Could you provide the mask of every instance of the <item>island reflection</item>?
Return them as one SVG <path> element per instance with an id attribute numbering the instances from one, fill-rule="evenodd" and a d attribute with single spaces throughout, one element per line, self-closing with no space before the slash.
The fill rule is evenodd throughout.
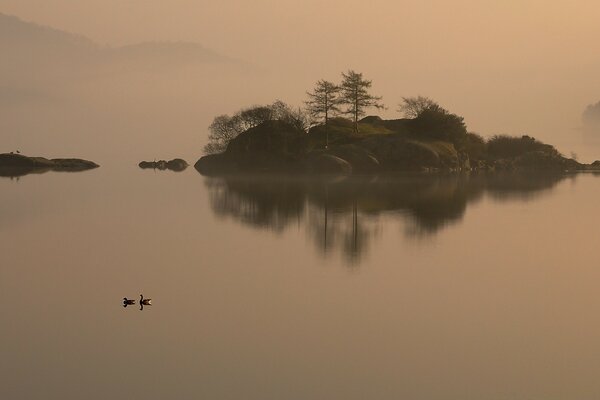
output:
<path id="1" fill-rule="evenodd" d="M 229 218 L 248 226 L 280 233 L 290 226 L 303 227 L 311 239 L 324 255 L 334 251 L 341 251 L 351 264 L 356 264 L 368 251 L 370 243 L 381 233 L 381 217 L 392 219 L 401 219 L 408 222 L 405 232 L 407 236 L 430 237 L 449 225 L 461 222 L 468 204 L 472 204 L 486 195 L 497 201 L 528 201 L 549 193 L 563 179 L 575 179 L 575 175 L 541 174 L 500 174 L 408 175 L 360 177 L 314 178 L 291 176 L 234 176 L 205 179 L 213 212 L 220 218 Z"/>

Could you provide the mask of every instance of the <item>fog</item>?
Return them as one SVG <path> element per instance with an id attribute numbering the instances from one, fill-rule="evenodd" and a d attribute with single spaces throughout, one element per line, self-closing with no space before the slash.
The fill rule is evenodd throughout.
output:
<path id="1" fill-rule="evenodd" d="M 89 38 L 104 55 L 84 66 L 39 59 L 34 68 L 12 67 L 10 81 L 5 73 L 0 84 L 0 125 L 3 151 L 18 147 L 29 153 L 107 157 L 119 154 L 150 158 L 182 156 L 193 159 L 200 154 L 207 137 L 207 126 L 215 115 L 232 112 L 249 104 L 271 102 L 277 98 L 299 107 L 314 82 L 319 79 L 339 80 L 340 72 L 351 68 L 364 73 L 389 108 L 379 114 L 390 119 L 398 116 L 397 105 L 402 96 L 425 95 L 433 98 L 451 111 L 463 116 L 470 130 L 486 136 L 497 134 L 527 134 L 556 145 L 565 155 L 575 151 L 582 162 L 600 158 L 600 148 L 583 140 L 581 116 L 587 105 L 600 101 L 600 54 L 595 49 L 600 30 L 596 20 L 600 4 L 590 1 L 520 1 L 488 2 L 470 0 L 417 2 L 359 1 L 273 1 L 269 0 L 205 2 L 187 0 L 161 1 L 89 0 L 85 2 L 28 0 L 0 0 L 0 12 Z M 125 46 L 151 42 L 176 42 L 196 43 L 215 57 L 209 60 L 191 57 L 163 48 L 138 56 L 129 55 L 115 62 L 114 54 Z M 15 42 L 5 35 L 2 40 L 10 57 L 3 57 L 0 65 L 3 69 L 15 56 Z"/>

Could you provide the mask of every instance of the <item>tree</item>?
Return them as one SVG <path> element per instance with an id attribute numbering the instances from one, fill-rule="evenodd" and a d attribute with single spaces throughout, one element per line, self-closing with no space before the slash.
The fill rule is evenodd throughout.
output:
<path id="1" fill-rule="evenodd" d="M 353 120 L 355 133 L 358 133 L 358 118 L 364 115 L 367 108 L 374 107 L 380 109 L 385 107 L 379 102 L 383 97 L 370 95 L 368 91 L 372 84 L 372 81 L 363 79 L 363 74 L 350 70 L 346 73 L 342 73 L 343 80 L 340 87 L 341 93 L 340 99 L 343 104 L 347 104 L 348 107 L 345 113 L 351 115 Z"/>
<path id="2" fill-rule="evenodd" d="M 309 115 L 316 120 L 322 119 L 324 123 L 326 135 L 326 144 L 325 148 L 328 148 L 328 121 L 330 116 L 340 112 L 339 106 L 340 104 L 340 97 L 339 99 L 340 88 L 331 82 L 324 80 L 319 80 L 313 92 L 306 92 L 310 99 L 305 102 Z"/>
<path id="3" fill-rule="evenodd" d="M 304 111 L 300 108 L 294 109 L 284 102 L 280 100 L 276 100 L 273 104 L 269 106 L 273 112 L 272 119 L 282 121 L 287 123 L 300 130 L 307 132 L 310 126 L 309 118 Z"/>
<path id="4" fill-rule="evenodd" d="M 209 127 L 209 142 L 204 148 L 204 153 L 209 154 L 220 153 L 225 151 L 229 142 L 243 132 L 259 125 L 267 121 L 276 120 L 285 122 L 300 130 L 307 131 L 308 127 L 308 120 L 306 116 L 300 109 L 294 111 L 289 105 L 277 99 L 273 104 L 261 106 L 254 106 L 240 110 L 232 116 L 224 115 L 217 116 L 213 121 Z"/>
<path id="5" fill-rule="evenodd" d="M 419 135 L 430 139 L 448 141 L 454 144 L 458 150 L 464 147 L 467 134 L 466 126 L 463 117 L 454 114 L 439 106 L 432 108 L 428 108 L 424 110 L 415 118 L 409 121 L 413 132 Z"/>
<path id="6" fill-rule="evenodd" d="M 413 119 L 418 117 L 423 111 L 428 110 L 440 110 L 441 108 L 438 103 L 431 99 L 427 97 L 421 96 L 415 97 L 402 97 L 403 101 L 404 102 L 400 103 L 398 111 L 402 113 L 405 118 L 409 118 Z"/>
<path id="7" fill-rule="evenodd" d="M 227 115 L 221 115 L 216 117 L 215 117 L 209 128 L 210 133 L 209 136 L 209 143 L 204 148 L 204 152 L 208 154 L 221 153 L 225 150 L 230 140 L 231 140 L 245 130 L 241 119 L 238 114 L 231 117 Z"/>

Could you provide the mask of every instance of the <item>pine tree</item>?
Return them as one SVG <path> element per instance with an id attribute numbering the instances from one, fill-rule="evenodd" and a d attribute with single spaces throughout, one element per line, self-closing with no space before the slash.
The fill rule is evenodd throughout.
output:
<path id="1" fill-rule="evenodd" d="M 351 115 L 353 120 L 355 133 L 358 133 L 358 117 L 365 115 L 365 109 L 373 107 L 380 109 L 385 107 L 380 101 L 382 97 L 369 94 L 368 89 L 371 87 L 372 81 L 363 79 L 363 75 L 352 70 L 350 70 L 346 73 L 342 73 L 343 81 L 340 87 L 341 93 L 340 97 L 343 104 L 347 104 L 348 107 L 345 113 Z"/>
<path id="2" fill-rule="evenodd" d="M 324 123 L 326 135 L 326 149 L 329 143 L 328 132 L 328 121 L 331 116 L 340 112 L 339 106 L 340 102 L 339 95 L 340 89 L 337 85 L 325 80 L 319 80 L 316 84 L 315 89 L 311 92 L 306 92 L 310 99 L 305 102 L 309 113 L 312 118 L 323 121 Z"/>

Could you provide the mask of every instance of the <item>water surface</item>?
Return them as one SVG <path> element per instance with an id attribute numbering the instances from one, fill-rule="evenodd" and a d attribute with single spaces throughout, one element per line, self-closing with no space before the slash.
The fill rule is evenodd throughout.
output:
<path id="1" fill-rule="evenodd" d="M 181 173 L 144 171 L 132 165 L 110 165 L 88 172 L 73 174 L 52 172 L 13 179 L 0 178 L 0 303 L 2 360 L 0 364 L 0 397 L 10 399 L 166 399 L 398 399 L 538 399 L 593 398 L 599 397 L 600 309 L 597 199 L 600 194 L 600 179 L 592 175 L 558 177 L 538 176 L 415 176 L 312 180 L 297 178 L 204 178 L 191 169 Z M 123 296 L 138 298 L 140 293 L 154 300 L 149 308 L 121 307 Z"/>

